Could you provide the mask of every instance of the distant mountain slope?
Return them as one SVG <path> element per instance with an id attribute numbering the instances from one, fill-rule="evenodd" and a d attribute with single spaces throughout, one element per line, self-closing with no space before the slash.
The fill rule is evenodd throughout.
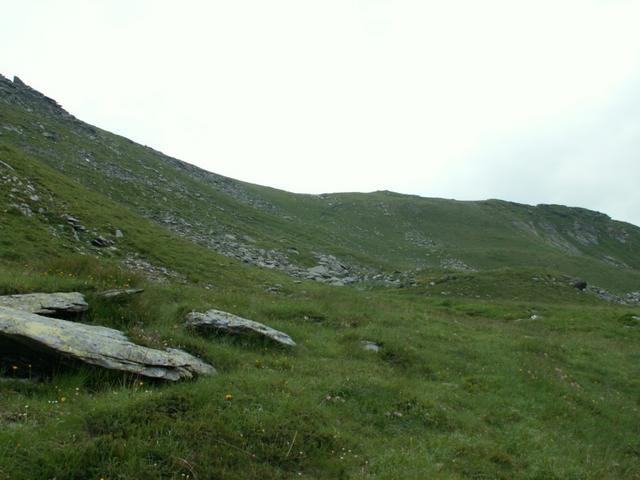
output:
<path id="1" fill-rule="evenodd" d="M 58 172 L 65 181 L 84 188 L 135 215 L 141 215 L 159 225 L 218 252 L 266 268 L 283 270 L 294 276 L 339 284 L 365 280 L 379 280 L 395 286 L 410 280 L 416 270 L 482 270 L 506 267 L 553 268 L 617 291 L 639 290 L 640 284 L 640 228 L 588 210 L 554 205 L 529 206 L 497 200 L 471 202 L 426 198 L 389 192 L 300 195 L 247 183 L 211 173 L 85 123 L 66 112 L 56 102 L 19 81 L 0 78 L 0 173 L 6 177 L 2 187 L 7 209 L 28 217 L 31 223 L 40 220 L 67 225 L 55 233 L 73 243 L 78 235 L 69 222 L 37 215 L 40 202 L 31 200 L 30 192 L 7 181 L 19 164 L 40 165 Z M 64 213 L 86 221 L 87 212 L 67 200 Z M 111 230 L 101 233 L 110 242 L 118 224 L 114 218 Z M 54 183 L 46 194 L 52 198 L 59 194 Z"/>

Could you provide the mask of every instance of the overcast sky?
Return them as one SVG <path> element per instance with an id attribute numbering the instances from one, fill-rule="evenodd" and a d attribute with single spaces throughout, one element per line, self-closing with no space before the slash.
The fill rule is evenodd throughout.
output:
<path id="1" fill-rule="evenodd" d="M 58 101 L 76 117 L 212 171 L 246 181 L 304 193 L 381 190 L 460 199 L 499 198 L 526 203 L 556 203 L 587 207 L 640 226 L 640 0 L 441 0 L 235 0 L 217 1 L 103 0 L 0 0 L 0 74 L 15 76 Z"/>

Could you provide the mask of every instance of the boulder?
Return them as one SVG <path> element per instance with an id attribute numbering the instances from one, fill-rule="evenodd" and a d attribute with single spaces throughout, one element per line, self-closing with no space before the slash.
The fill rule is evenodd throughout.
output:
<path id="1" fill-rule="evenodd" d="M 380 345 L 374 342 L 370 341 L 362 341 L 361 344 L 363 349 L 367 351 L 378 352 L 380 351 Z"/>
<path id="2" fill-rule="evenodd" d="M 586 281 L 579 279 L 572 283 L 572 286 L 577 289 L 582 291 L 586 289 L 588 285 Z"/>
<path id="3" fill-rule="evenodd" d="M 102 248 L 110 246 L 112 243 L 111 241 L 101 236 L 99 236 L 91 240 L 92 245 L 96 246 L 97 247 Z"/>
<path id="4" fill-rule="evenodd" d="M 121 331 L 105 327 L 90 325 L 45 317 L 12 308 L 0 307 L 0 339 L 7 339 L 24 345 L 31 350 L 37 350 L 109 369 L 132 373 L 150 377 L 174 381 L 199 375 L 212 375 L 217 373 L 212 366 L 181 350 L 169 349 L 163 351 L 142 346 L 132 343 Z"/>
<path id="5" fill-rule="evenodd" d="M 88 305 L 81 293 L 75 292 L 59 292 L 55 293 L 38 293 L 0 296 L 0 306 L 7 307 L 40 315 L 53 315 L 76 314 L 88 310 Z"/>
<path id="6" fill-rule="evenodd" d="M 296 344 L 289 335 L 260 323 L 250 320 L 222 311 L 212 309 L 204 313 L 194 312 L 189 313 L 186 318 L 186 326 L 201 333 L 218 332 L 237 335 L 240 334 L 257 334 L 285 346 L 292 347 L 296 346 Z"/>
<path id="7" fill-rule="evenodd" d="M 316 278 L 326 278 L 330 277 L 330 272 L 328 268 L 326 266 L 322 265 L 318 265 L 307 269 L 308 275 L 309 277 Z"/>

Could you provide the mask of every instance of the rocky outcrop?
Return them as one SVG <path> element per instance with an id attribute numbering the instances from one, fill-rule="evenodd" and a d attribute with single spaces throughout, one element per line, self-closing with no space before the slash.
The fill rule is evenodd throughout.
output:
<path id="1" fill-rule="evenodd" d="M 246 319 L 227 312 L 212 309 L 204 313 L 194 312 L 189 313 L 186 318 L 186 326 L 201 333 L 214 333 L 216 332 L 235 335 L 250 334 L 254 334 L 258 335 L 285 346 L 294 348 L 296 344 L 290 336 L 280 331 L 276 330 L 261 323 Z"/>
<path id="2" fill-rule="evenodd" d="M 19 77 L 14 77 L 13 82 L 0 74 L 0 100 L 9 103 L 21 106 L 27 109 L 37 109 L 52 116 L 75 120 L 75 118 L 67 112 L 53 99 L 44 95 L 26 84 Z"/>
<path id="3" fill-rule="evenodd" d="M 193 377 L 197 375 L 212 375 L 217 373 L 212 366 L 181 350 L 169 349 L 162 351 L 134 344 L 119 330 L 46 317 L 11 308 L 0 307 L 0 338 L 19 343 L 34 351 L 39 351 L 106 368 L 172 381 Z"/>
<path id="4" fill-rule="evenodd" d="M 77 292 L 59 292 L 57 293 L 38 293 L 15 295 L 0 296 L 0 306 L 7 307 L 40 315 L 60 315 L 77 314 L 86 311 L 89 307 L 82 294 Z"/>

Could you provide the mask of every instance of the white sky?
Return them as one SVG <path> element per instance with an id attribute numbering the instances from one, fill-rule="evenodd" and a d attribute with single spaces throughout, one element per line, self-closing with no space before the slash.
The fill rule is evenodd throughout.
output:
<path id="1" fill-rule="evenodd" d="M 243 180 L 297 192 L 368 191 L 385 189 L 422 195 L 462 199 L 498 198 L 527 203 L 558 203 L 591 208 L 640 226 L 640 0 L 440 0 L 228 0 L 224 1 L 96 0 L 0 0 L 0 74 L 15 75 L 57 101 L 79 118 L 215 172 Z"/>

